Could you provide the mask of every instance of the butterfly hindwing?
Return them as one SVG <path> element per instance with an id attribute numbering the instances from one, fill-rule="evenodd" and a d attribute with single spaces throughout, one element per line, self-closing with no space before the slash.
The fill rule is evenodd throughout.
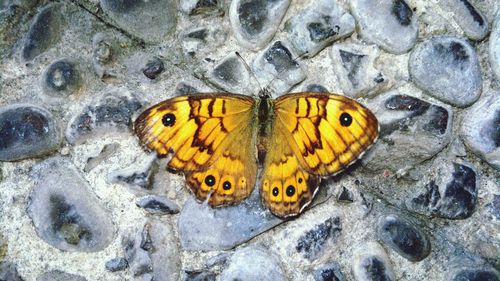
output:
<path id="1" fill-rule="evenodd" d="M 334 175 L 347 167 L 360 157 L 376 139 L 378 135 L 378 123 L 376 118 L 366 107 L 355 101 L 339 95 L 320 93 L 299 93 L 285 95 L 276 99 L 274 106 L 274 122 L 265 163 L 261 190 L 263 200 L 272 212 L 280 216 L 291 216 L 299 214 L 311 201 L 318 187 L 320 177 Z M 296 192 L 285 192 L 290 185 L 294 188 Z M 298 178 L 308 179 L 299 183 Z M 294 181 L 295 176 L 295 186 L 291 185 Z M 273 189 L 278 191 L 273 194 Z"/>
<path id="2" fill-rule="evenodd" d="M 227 94 L 221 95 L 206 94 L 176 97 L 162 102 L 144 111 L 135 121 L 135 131 L 143 145 L 156 152 L 160 156 L 172 155 L 171 159 L 168 164 L 168 168 L 184 173 L 190 188 L 199 200 L 204 200 L 210 195 L 209 204 L 215 206 L 238 202 L 247 197 L 251 192 L 255 183 L 256 173 L 255 145 L 252 140 L 254 132 L 253 118 L 255 102 L 253 98 L 240 95 Z"/>

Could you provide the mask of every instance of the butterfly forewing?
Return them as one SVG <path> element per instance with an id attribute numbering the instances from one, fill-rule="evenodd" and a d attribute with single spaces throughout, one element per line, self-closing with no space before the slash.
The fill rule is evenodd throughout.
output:
<path id="1" fill-rule="evenodd" d="M 255 100 L 249 96 L 227 94 L 221 95 L 208 94 L 176 97 L 162 102 L 144 111 L 135 121 L 135 131 L 143 145 L 156 152 L 160 157 L 171 153 L 172 157 L 168 164 L 169 168 L 184 173 L 190 188 L 199 200 L 204 200 L 209 196 L 209 203 L 214 206 L 238 202 L 247 197 L 254 187 L 256 175 L 255 142 L 253 142 L 255 125 L 253 117 L 255 109 Z"/>

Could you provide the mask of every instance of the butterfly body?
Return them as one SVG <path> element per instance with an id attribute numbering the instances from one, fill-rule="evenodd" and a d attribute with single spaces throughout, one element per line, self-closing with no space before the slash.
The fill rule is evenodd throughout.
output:
<path id="1" fill-rule="evenodd" d="M 135 122 L 135 131 L 143 145 L 161 156 L 172 155 L 168 165 L 170 169 L 183 172 L 188 185 L 198 200 L 208 200 L 209 205 L 218 206 L 237 203 L 249 196 L 257 181 L 258 164 L 262 167 L 260 191 L 263 202 L 276 215 L 282 217 L 297 215 L 311 202 L 318 188 L 320 179 L 337 173 L 358 159 L 378 137 L 378 123 L 374 115 L 358 102 L 339 95 L 307 92 L 285 95 L 273 100 L 266 93 L 257 98 L 233 94 L 201 94 L 176 97 L 162 102 L 144 111 Z"/>

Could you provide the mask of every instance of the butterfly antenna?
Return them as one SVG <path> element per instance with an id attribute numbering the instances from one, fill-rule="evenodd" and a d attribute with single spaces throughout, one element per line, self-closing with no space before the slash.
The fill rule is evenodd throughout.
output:
<path id="1" fill-rule="evenodd" d="M 246 69 L 250 74 L 254 80 L 255 80 L 259 87 L 261 92 L 265 91 L 265 90 L 260 83 L 256 76 L 254 72 L 243 57 L 241 56 L 239 52 L 235 51 L 235 55 L 239 57 L 243 62 Z"/>
<path id="2" fill-rule="evenodd" d="M 269 92 L 269 87 L 275 80 L 279 78 L 280 74 L 282 74 L 283 71 L 280 71 L 274 76 L 272 80 L 268 82 L 268 83 L 262 91 L 265 92 Z M 306 52 L 302 54 L 297 56 L 294 58 L 292 58 L 292 62 L 295 62 L 298 66 L 298 62 L 305 58 L 307 58 L 308 54 L 308 51 L 306 51 Z"/>

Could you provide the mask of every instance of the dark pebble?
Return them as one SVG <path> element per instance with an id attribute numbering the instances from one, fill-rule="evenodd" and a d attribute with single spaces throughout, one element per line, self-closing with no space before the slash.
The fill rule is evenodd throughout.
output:
<path id="1" fill-rule="evenodd" d="M 301 253 L 305 258 L 310 259 L 315 259 L 322 250 L 329 240 L 334 240 L 340 233 L 342 229 L 340 218 L 336 217 L 333 217 L 316 226 L 311 230 L 305 233 L 305 235 L 301 236 L 298 240 L 296 247 L 297 252 Z"/>
<path id="2" fill-rule="evenodd" d="M 323 265 L 315 270 L 313 274 L 314 278 L 315 281 L 343 281 L 345 280 L 340 268 L 339 264 L 336 262 L 332 262 L 327 264 Z"/>
<path id="3" fill-rule="evenodd" d="M 143 74 L 148 78 L 153 80 L 157 78 L 164 70 L 164 64 L 159 58 L 155 57 L 147 62 L 145 66 L 142 70 Z"/>
<path id="4" fill-rule="evenodd" d="M 105 268 L 109 271 L 114 272 L 123 270 L 127 268 L 128 267 L 128 263 L 126 259 L 121 257 L 117 257 L 110 260 L 105 263 Z"/>

